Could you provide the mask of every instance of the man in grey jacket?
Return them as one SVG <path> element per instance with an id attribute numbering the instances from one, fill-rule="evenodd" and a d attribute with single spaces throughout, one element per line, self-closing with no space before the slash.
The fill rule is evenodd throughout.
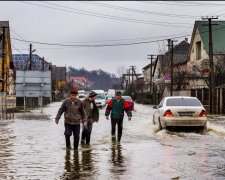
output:
<path id="1" fill-rule="evenodd" d="M 90 145 L 90 141 L 92 130 L 93 122 L 98 122 L 99 120 L 99 111 L 95 102 L 97 94 L 93 91 L 92 90 L 89 94 L 89 96 L 87 97 L 82 101 L 87 118 L 87 123 L 82 126 L 82 133 L 81 144 L 84 145 Z"/>
<path id="2" fill-rule="evenodd" d="M 67 149 L 70 149 L 71 148 L 70 141 L 70 137 L 72 134 L 73 132 L 74 140 L 74 150 L 76 150 L 78 149 L 80 133 L 80 123 L 85 123 L 86 121 L 86 116 L 82 102 L 77 98 L 78 92 L 74 90 L 70 92 L 70 98 L 66 99 L 62 104 L 58 111 L 57 115 L 55 119 L 56 124 L 58 124 L 59 120 L 60 119 L 62 114 L 64 113 L 64 117 L 65 121 L 64 126 L 65 124 L 65 131 L 64 133 L 66 141 L 66 145 Z"/>

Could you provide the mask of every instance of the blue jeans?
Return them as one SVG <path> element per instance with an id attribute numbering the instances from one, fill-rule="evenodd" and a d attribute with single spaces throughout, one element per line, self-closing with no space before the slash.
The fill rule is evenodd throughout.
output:
<path id="1" fill-rule="evenodd" d="M 74 139 L 78 139 L 79 141 L 80 133 L 80 124 L 75 125 L 71 125 L 71 124 L 66 123 L 64 124 L 65 126 L 65 130 L 64 135 L 67 136 L 71 136 L 73 133 Z"/>

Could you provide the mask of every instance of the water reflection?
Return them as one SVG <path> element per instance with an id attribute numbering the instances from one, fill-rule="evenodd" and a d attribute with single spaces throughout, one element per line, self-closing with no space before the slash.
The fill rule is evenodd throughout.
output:
<path id="1" fill-rule="evenodd" d="M 65 172 L 61 179 L 78 179 L 88 177 L 90 177 L 94 175 L 93 170 L 94 172 L 94 166 L 92 154 L 93 155 L 91 148 L 86 150 L 82 150 L 81 152 L 77 151 L 66 150 L 65 161 Z"/>
<path id="2" fill-rule="evenodd" d="M 14 172 L 13 168 L 10 165 L 11 161 L 13 161 L 13 142 L 15 138 L 15 136 L 13 136 L 13 132 L 11 128 L 9 127 L 11 122 L 12 121 L 9 121 L 1 120 L 0 125 L 0 179 L 4 179 L 13 178 Z M 11 173 L 6 173 L 6 172 L 10 172 Z"/>
<path id="3" fill-rule="evenodd" d="M 115 144 L 113 143 L 111 147 L 111 162 L 113 165 L 112 169 L 111 170 L 112 173 L 116 175 L 116 174 L 121 175 L 126 171 L 125 159 L 122 153 L 123 151 L 122 145 L 120 144 Z"/>

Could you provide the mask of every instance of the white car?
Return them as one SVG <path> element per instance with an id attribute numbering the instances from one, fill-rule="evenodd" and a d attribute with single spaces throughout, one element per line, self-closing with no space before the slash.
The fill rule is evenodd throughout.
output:
<path id="1" fill-rule="evenodd" d="M 97 107 L 102 108 L 104 108 L 106 105 L 106 98 L 104 90 L 91 90 L 93 91 L 97 94 L 97 98 L 96 98 L 95 102 L 97 106 Z"/>
<path id="2" fill-rule="evenodd" d="M 194 97 L 193 97 L 171 96 L 173 97 L 166 97 L 162 100 L 158 106 L 153 106 L 153 108 L 157 110 L 155 112 L 153 115 L 153 124 L 157 124 L 160 130 L 164 128 L 170 127 L 183 126 L 197 127 L 201 129 L 203 131 L 205 131 L 207 122 L 207 116 L 205 108 L 203 106 L 199 100 L 195 97 Z"/>

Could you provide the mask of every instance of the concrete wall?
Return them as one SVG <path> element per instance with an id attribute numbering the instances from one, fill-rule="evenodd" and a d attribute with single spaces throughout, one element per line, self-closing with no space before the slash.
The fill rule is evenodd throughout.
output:
<path id="1" fill-rule="evenodd" d="M 16 74 L 16 97 L 25 97 L 23 96 L 30 97 L 41 97 L 39 96 L 47 97 L 51 98 L 51 71 L 17 71 Z"/>
<path id="2" fill-rule="evenodd" d="M 179 91 L 173 91 L 173 96 L 191 96 L 191 91 L 189 90 L 183 90 Z M 170 88 L 168 87 L 166 87 L 164 91 L 163 96 L 164 97 L 170 96 Z"/>

